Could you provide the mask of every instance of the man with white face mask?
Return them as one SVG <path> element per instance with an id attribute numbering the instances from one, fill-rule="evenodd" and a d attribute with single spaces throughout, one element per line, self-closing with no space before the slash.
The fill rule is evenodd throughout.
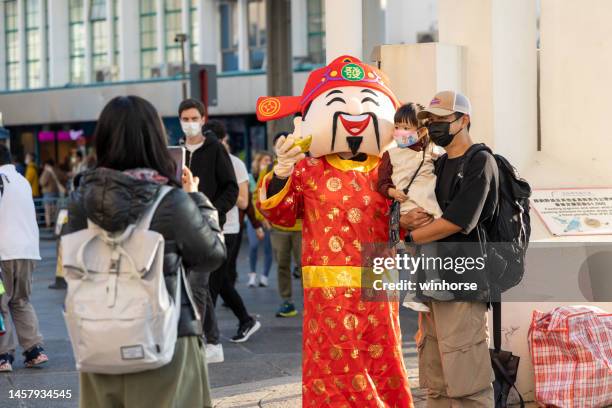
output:
<path id="1" fill-rule="evenodd" d="M 226 221 L 226 214 L 237 204 L 239 189 L 231 160 L 227 151 L 212 131 L 207 131 L 203 133 L 202 128 L 206 121 L 204 104 L 194 99 L 185 99 L 179 106 L 178 112 L 182 129 L 185 135 L 182 145 L 186 148 L 186 165 L 195 177 L 200 179 L 198 189 L 208 197 L 216 208 L 219 215 L 219 224 L 223 227 Z M 208 363 L 223 362 L 223 353 L 213 305 L 209 290 L 209 279 L 211 271 L 197 274 L 190 274 L 190 281 L 196 304 L 202 317 L 204 331 L 207 343 L 206 351 Z"/>

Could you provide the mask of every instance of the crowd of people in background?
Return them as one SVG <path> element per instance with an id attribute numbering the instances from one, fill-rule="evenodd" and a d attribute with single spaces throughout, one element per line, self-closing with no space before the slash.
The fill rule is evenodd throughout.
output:
<path id="1" fill-rule="evenodd" d="M 0 371 L 11 371 L 18 340 L 23 350 L 26 367 L 40 366 L 48 361 L 35 312 L 30 302 L 32 273 L 39 258 L 39 226 L 50 228 L 58 221 L 62 235 L 86 228 L 85 219 L 95 219 L 103 229 L 113 232 L 133 222 L 131 211 L 124 219 L 116 213 L 126 205 L 145 207 L 146 203 L 124 202 L 121 194 L 143 197 L 150 193 L 151 185 L 162 184 L 180 187 L 192 198 L 174 193 L 163 199 L 151 222 L 151 230 L 159 229 L 166 239 L 184 243 L 175 248 L 187 271 L 188 286 L 181 302 L 192 306 L 192 312 L 179 320 L 179 339 L 175 359 L 201 353 L 206 363 L 223 362 L 224 356 L 215 311 L 218 297 L 236 316 L 238 329 L 230 341 L 238 343 L 246 341 L 260 329 L 262 323 L 250 313 L 236 286 L 240 284 L 253 289 L 269 287 L 274 259 L 277 263 L 279 306 L 276 317 L 293 317 L 299 315 L 293 300 L 293 279 L 300 279 L 301 224 L 288 228 L 270 224 L 257 210 L 258 187 L 273 167 L 274 157 L 269 151 L 258 151 L 249 165 L 232 153 L 230 136 L 221 121 L 207 120 L 204 104 L 192 99 L 184 100 L 177 109 L 184 136 L 179 144 L 185 148 L 185 163 L 181 180 L 175 180 L 169 169 L 166 134 L 161 123 L 155 124 L 158 114 L 150 103 L 138 97 L 118 97 L 109 102 L 101 114 L 95 133 L 95 156 L 86 154 L 81 148 L 74 149 L 59 165 L 52 159 L 45 160 L 41 167 L 34 153 L 26 153 L 23 163 L 11 157 L 7 147 L 1 158 L 3 171 L 19 182 L 13 182 L 10 191 L 12 201 L 27 202 L 17 222 L 30 227 L 22 230 L 30 234 L 21 241 L 29 243 L 27 254 L 1 254 L 5 291 L 2 311 L 4 319 L 12 322 L 6 336 L 0 337 Z M 200 364 L 184 367 L 191 375 L 174 375 L 175 363 L 159 369 L 158 381 L 173 382 L 176 389 L 191 388 L 199 378 L 204 381 L 202 394 L 188 397 L 199 406 L 211 404 L 205 369 Z M 113 379 L 81 372 L 81 402 L 105 405 L 98 397 L 112 388 Z M 245 235 L 248 241 L 248 273 L 240 276 L 236 265 Z M 170 226 L 159 211 L 178 211 L 188 207 L 192 213 L 181 226 L 179 216 Z M 225 260 L 211 267 L 210 257 L 218 250 L 213 238 L 215 234 L 223 236 Z M 132 125 L 120 122 L 122 117 L 131 122 L 147 123 L 145 134 L 136 132 Z M 67 225 L 56 219 L 60 206 L 68 208 Z M 173 284 L 177 270 L 164 268 L 166 284 Z M 125 190 L 122 194 L 108 192 L 102 186 L 111 184 Z M 134 384 L 150 381 L 151 376 L 132 377 Z M 104 208 L 91 208 L 91 197 L 104 204 Z M 116 150 L 117 146 L 134 153 L 128 157 Z M 257 263 L 262 251 L 263 265 Z M 116 215 L 106 219 L 102 213 Z M 66 289 L 65 280 L 62 285 L 54 288 Z M 0 252 L 13 249 L 1 247 Z M 128 120 L 125 112 L 131 112 Z"/>

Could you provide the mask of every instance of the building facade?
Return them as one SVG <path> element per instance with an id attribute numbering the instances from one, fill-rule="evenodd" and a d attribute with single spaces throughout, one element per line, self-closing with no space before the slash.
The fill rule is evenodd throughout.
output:
<path id="1" fill-rule="evenodd" d="M 233 148 L 247 159 L 251 152 L 267 148 L 265 126 L 257 122 L 254 113 L 255 102 L 258 96 L 266 94 L 266 0 L 0 0 L 0 110 L 4 115 L 5 126 L 11 131 L 12 149 L 19 157 L 28 152 L 38 153 L 39 159 L 52 158 L 60 162 L 77 143 L 72 137 L 78 137 L 81 145 L 89 145 L 99 110 L 115 95 L 132 94 L 142 96 L 152 101 L 164 119 L 171 141 L 175 143 L 181 134 L 175 111 L 182 97 L 182 48 L 186 67 L 191 63 L 212 64 L 217 67 L 218 105 L 210 108 L 210 115 L 225 122 L 232 137 Z M 301 93 L 308 71 L 325 63 L 325 0 L 291 0 L 291 42 L 294 72 L 293 85 L 296 93 Z M 427 1 L 430 14 L 410 31 L 398 16 L 402 9 L 402 0 L 374 1 L 386 27 L 378 41 L 404 39 L 408 42 L 416 42 L 420 33 L 434 26 L 435 0 Z M 178 33 L 188 35 L 183 48 L 176 40 Z"/>

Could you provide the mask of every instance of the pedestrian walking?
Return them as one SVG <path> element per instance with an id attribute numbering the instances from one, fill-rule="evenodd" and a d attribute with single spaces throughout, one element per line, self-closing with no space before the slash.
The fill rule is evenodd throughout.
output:
<path id="1" fill-rule="evenodd" d="M 195 99 L 186 99 L 179 104 L 178 113 L 182 129 L 185 135 L 180 144 L 186 148 L 186 165 L 195 177 L 199 178 L 199 191 L 205 194 L 211 201 L 219 213 L 219 222 L 222 228 L 226 220 L 226 214 L 236 205 L 239 189 L 229 155 L 216 136 L 213 131 L 208 130 L 204 132 L 203 127 L 206 122 L 206 113 L 204 105 Z M 220 342 L 220 336 L 209 287 L 210 274 L 212 270 L 202 273 L 195 273 L 190 275 L 190 282 L 198 309 L 203 317 L 203 323 L 207 346 L 209 361 L 214 362 L 223 360 L 222 346 Z"/>
<path id="2" fill-rule="evenodd" d="M 0 274 L 5 292 L 0 298 L 0 309 L 6 328 L 6 334 L 0 337 L 0 372 L 11 372 L 18 342 L 23 351 L 25 368 L 37 367 L 47 362 L 48 358 L 43 349 L 43 338 L 39 330 L 38 318 L 30 299 L 32 288 L 32 274 L 40 257 L 39 250 L 39 233 L 32 196 L 32 190 L 27 180 L 17 172 L 11 161 L 11 156 L 7 147 L 0 144 L 0 226 Z"/>
<path id="3" fill-rule="evenodd" d="M 257 218 L 261 223 L 261 227 L 255 228 L 251 223 L 247 223 L 247 233 L 249 244 L 249 261 L 250 269 L 248 286 L 253 288 L 258 285 L 262 287 L 267 287 L 269 283 L 269 274 L 271 269 L 273 258 L 273 254 L 270 231 L 271 227 L 270 223 L 255 209 Z M 271 153 L 263 151 L 255 154 L 251 167 L 251 172 L 249 176 L 250 190 L 255 191 L 259 181 L 264 176 L 271 165 L 273 157 Z M 263 247 L 264 262 L 263 269 L 258 282 L 257 265 L 260 247 Z"/>
<path id="4" fill-rule="evenodd" d="M 175 166 L 167 149 L 167 136 L 160 116 L 150 103 L 136 95 L 113 98 L 104 108 L 99 118 L 95 132 L 95 144 L 98 160 L 97 168 L 82 173 L 77 190 L 73 193 L 68 208 L 69 215 L 65 233 L 70 233 L 88 228 L 88 220 L 109 233 L 116 233 L 139 221 L 165 186 L 171 187 L 152 215 L 149 229 L 162 235 L 165 243 L 163 263 L 163 276 L 167 292 L 173 297 L 180 280 L 181 261 L 189 274 L 205 274 L 218 267 L 224 259 L 225 251 L 216 212 L 209 199 L 198 191 L 198 180 L 188 169 L 184 169 L 182 184 L 175 178 Z M 178 330 L 173 357 L 169 363 L 158 368 L 126 374 L 101 374 L 90 372 L 80 372 L 80 406 L 89 408 L 121 406 L 212 407 L 204 347 L 202 341 L 202 326 L 188 284 L 181 284 Z"/>

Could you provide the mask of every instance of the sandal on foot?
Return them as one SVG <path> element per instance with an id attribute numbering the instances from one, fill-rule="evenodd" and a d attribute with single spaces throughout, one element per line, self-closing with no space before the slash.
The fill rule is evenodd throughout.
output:
<path id="1" fill-rule="evenodd" d="M 10 354 L 4 354 L 0 355 L 0 372 L 12 372 L 12 364 L 14 360 L 14 357 Z"/>
<path id="2" fill-rule="evenodd" d="M 25 358 L 24 364 L 26 368 L 32 368 L 41 366 L 49 360 L 47 355 L 44 352 L 43 348 L 40 346 L 36 346 L 22 354 L 26 357 Z"/>

